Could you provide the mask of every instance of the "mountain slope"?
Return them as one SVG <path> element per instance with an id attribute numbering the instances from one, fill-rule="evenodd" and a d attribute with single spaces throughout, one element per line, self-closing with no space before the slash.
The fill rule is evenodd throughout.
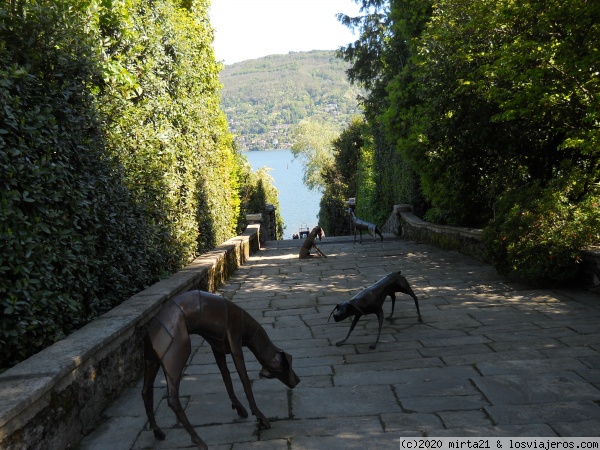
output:
<path id="1" fill-rule="evenodd" d="M 349 84 L 345 74 L 348 64 L 335 57 L 335 51 L 313 51 L 309 52 L 294 52 L 284 55 L 272 55 L 258 59 L 245 61 L 225 66 L 220 75 L 222 86 L 222 107 L 227 116 L 231 132 L 235 135 L 239 148 L 243 150 L 258 150 L 291 147 L 290 127 L 299 123 L 301 119 L 309 118 L 335 124 L 341 128 L 347 124 L 352 116 L 359 114 L 357 97 L 362 91 L 358 88 Z"/>

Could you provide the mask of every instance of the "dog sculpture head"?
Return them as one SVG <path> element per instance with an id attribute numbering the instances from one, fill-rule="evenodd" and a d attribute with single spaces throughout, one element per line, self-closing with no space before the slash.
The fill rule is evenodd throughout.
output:
<path id="1" fill-rule="evenodd" d="M 294 388 L 300 381 L 299 377 L 295 373 L 292 368 L 292 356 L 285 352 L 280 350 L 270 362 L 263 366 L 259 374 L 260 377 L 270 379 L 275 378 L 277 379 L 290 388 Z"/>
<path id="2" fill-rule="evenodd" d="M 328 322 L 332 315 L 333 315 L 335 322 L 338 322 L 355 315 L 360 312 L 356 307 L 356 306 L 352 304 L 348 301 L 342 301 L 337 304 L 329 315 Z"/>
<path id="3" fill-rule="evenodd" d="M 325 236 L 325 234 L 323 230 L 320 226 L 315 226 L 311 232 L 311 233 L 318 237 L 320 242 Z"/>

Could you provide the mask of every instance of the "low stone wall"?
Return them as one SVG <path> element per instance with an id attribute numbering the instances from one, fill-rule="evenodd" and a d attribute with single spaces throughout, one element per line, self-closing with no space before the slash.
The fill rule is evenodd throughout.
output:
<path id="1" fill-rule="evenodd" d="M 416 242 L 426 242 L 444 249 L 457 251 L 481 261 L 490 263 L 485 257 L 482 239 L 482 229 L 477 229 L 437 225 L 426 222 L 413 215 L 410 205 L 395 205 L 394 210 L 382 228 L 383 232 L 394 234 Z M 578 281 L 580 285 L 600 292 L 600 247 L 583 251 Z"/>
<path id="2" fill-rule="evenodd" d="M 146 325 L 166 300 L 188 290 L 198 289 L 213 292 L 259 248 L 259 225 L 250 225 L 242 235 L 232 239 L 196 259 L 189 265 L 169 278 L 159 282 L 132 297 L 120 305 L 79 330 L 0 375 L 0 448 L 14 450 L 26 449 L 31 450 L 61 449 L 72 448 L 94 428 L 103 411 L 119 397 L 124 388 L 138 381 L 143 373 L 142 341 Z"/>
<path id="3" fill-rule="evenodd" d="M 410 205 L 394 205 L 394 211 L 384 226 L 384 231 L 394 233 L 394 234 L 416 242 L 426 242 L 447 250 L 454 250 L 472 257 L 481 261 L 488 262 L 485 258 L 482 239 L 482 230 L 480 229 L 436 225 L 422 220 L 413 214 Z"/>
<path id="4" fill-rule="evenodd" d="M 586 250 L 582 253 L 583 261 L 580 273 L 580 280 L 583 285 L 592 287 L 594 291 L 600 293 L 600 248 Z"/>

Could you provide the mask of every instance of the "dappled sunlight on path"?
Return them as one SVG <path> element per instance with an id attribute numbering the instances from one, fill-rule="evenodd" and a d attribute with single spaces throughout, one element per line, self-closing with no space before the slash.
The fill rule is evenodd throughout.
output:
<path id="1" fill-rule="evenodd" d="M 275 380 L 258 379 L 260 366 L 248 351 L 245 359 L 259 406 L 272 422 L 270 430 L 259 429 L 254 418 L 240 419 L 231 408 L 209 346 L 201 339 L 194 338 L 194 352 L 182 383 L 189 418 L 211 448 L 226 449 L 256 448 L 293 450 L 322 448 L 341 449 L 355 448 L 398 449 L 399 436 L 599 436 L 600 428 L 600 295 L 577 289 L 540 289 L 512 283 L 498 275 L 492 267 L 455 252 L 449 252 L 385 235 L 385 241 L 354 243 L 352 237 L 325 238 L 318 246 L 328 258 L 297 259 L 301 240 L 269 241 L 241 267 L 219 292 L 247 310 L 265 329 L 275 344 L 293 356 L 293 366 L 302 382 L 292 391 Z M 362 317 L 344 346 L 334 345 L 347 334 L 351 322 L 327 320 L 336 303 L 349 299 L 390 272 L 401 270 L 418 297 L 424 323 L 419 323 L 412 298 L 398 292 L 393 319 L 384 320 L 379 343 L 374 351 L 368 348 L 376 339 L 378 324 L 375 315 Z M 167 432 L 167 441 L 158 442 L 146 427 L 139 429 L 134 448 L 190 448 L 189 436 L 177 424 L 164 396 L 164 388 L 156 402 L 157 416 Z M 384 315 L 390 315 L 391 301 L 384 302 Z M 234 374 L 234 388 L 241 393 L 241 384 Z M 140 411 L 141 398 L 129 409 Z"/>

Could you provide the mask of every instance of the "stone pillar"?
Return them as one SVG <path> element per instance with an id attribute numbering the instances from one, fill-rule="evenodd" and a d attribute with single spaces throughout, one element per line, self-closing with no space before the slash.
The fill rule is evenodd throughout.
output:
<path id="1" fill-rule="evenodd" d="M 258 224 L 260 225 L 259 234 L 259 241 L 262 245 L 266 240 L 267 234 L 264 226 L 262 222 L 262 214 L 260 213 L 254 213 L 250 214 L 246 214 L 246 220 L 248 224 Z"/>
<path id="2" fill-rule="evenodd" d="M 410 204 L 401 204 L 399 205 L 393 205 L 393 222 L 392 226 L 394 230 L 394 234 L 398 236 L 403 238 L 408 239 L 407 229 L 403 226 L 404 224 L 401 213 L 405 212 L 412 213 L 412 208 Z"/>

